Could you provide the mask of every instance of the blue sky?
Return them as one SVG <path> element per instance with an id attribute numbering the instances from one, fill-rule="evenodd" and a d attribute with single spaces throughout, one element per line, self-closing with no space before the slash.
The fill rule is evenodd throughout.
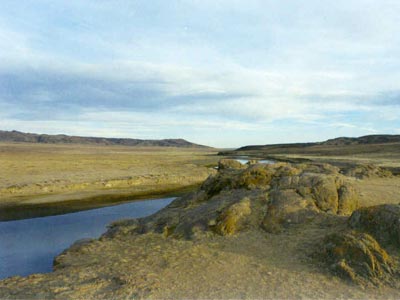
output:
<path id="1" fill-rule="evenodd" d="M 235 147 L 250 144 L 317 141 L 340 136 L 356 136 L 381 133 L 400 134 L 400 2 L 387 0 L 354 0 L 322 1 L 316 0 L 210 1 L 206 0 L 180 1 L 85 1 L 81 0 L 57 1 L 46 0 L 14 1 L 1 0 L 0 5 L 0 129 L 44 133 L 63 133 L 76 135 L 143 138 L 184 138 L 194 142 L 220 147 Z"/>

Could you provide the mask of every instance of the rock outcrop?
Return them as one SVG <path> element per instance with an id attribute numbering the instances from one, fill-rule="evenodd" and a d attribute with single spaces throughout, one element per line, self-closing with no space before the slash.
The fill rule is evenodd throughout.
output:
<path id="1" fill-rule="evenodd" d="M 386 252 L 378 243 L 375 239 L 368 234 L 355 231 L 346 231 L 342 232 L 336 233 L 327 236 L 319 246 L 318 255 L 321 259 L 335 274 L 359 284 L 369 283 L 378 284 L 384 281 L 390 281 L 391 277 L 394 273 L 394 266 L 392 258 Z"/>
<path id="2" fill-rule="evenodd" d="M 321 261 L 328 265 L 332 271 L 342 277 L 349 279 L 354 282 L 359 283 L 371 282 L 375 284 L 379 284 L 383 282 L 391 282 L 395 276 L 398 277 L 397 266 L 394 259 L 392 259 L 383 247 L 400 247 L 400 205 L 393 205 L 385 204 L 376 206 L 360 208 L 353 212 L 347 223 L 349 228 L 344 231 L 328 235 L 318 247 L 316 252 Z"/>
<path id="3" fill-rule="evenodd" d="M 383 245 L 392 245 L 400 247 L 400 205 L 388 204 L 362 208 L 353 212 L 349 220 L 349 225 L 351 228 L 367 232 L 371 235 Z"/>
<path id="4" fill-rule="evenodd" d="M 349 181 L 345 178 L 337 173 L 337 169 L 328 165 L 299 165 L 296 167 L 285 166 L 278 169 L 275 177 L 271 183 L 271 189 L 269 195 L 269 204 L 267 212 L 263 222 L 264 229 L 271 232 L 279 231 L 282 225 L 286 225 L 302 223 L 313 219 L 317 214 L 324 213 L 344 215 L 348 214 L 358 207 L 358 194 Z"/>
<path id="5" fill-rule="evenodd" d="M 358 194 L 348 179 L 339 173 L 337 168 L 325 164 L 321 165 L 279 163 L 271 165 L 267 164 L 237 165 L 228 160 L 222 160 L 220 164 L 219 172 L 205 181 L 199 190 L 187 196 L 176 200 L 155 215 L 135 221 L 127 226 L 113 225 L 108 234 L 115 235 L 120 230 L 139 233 L 154 232 L 162 233 L 166 236 L 172 236 L 178 238 L 192 238 L 200 234 L 211 234 L 230 235 L 246 229 L 262 228 L 269 232 L 278 232 L 288 227 L 306 222 L 312 221 L 317 215 L 344 215 L 349 214 L 358 207 Z"/>

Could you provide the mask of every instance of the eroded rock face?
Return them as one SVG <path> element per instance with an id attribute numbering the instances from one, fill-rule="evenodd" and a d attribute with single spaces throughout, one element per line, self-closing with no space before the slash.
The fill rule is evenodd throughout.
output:
<path id="1" fill-rule="evenodd" d="M 353 212 L 348 222 L 350 227 L 355 229 L 364 231 L 370 234 L 381 243 L 384 245 L 394 245 L 400 247 L 400 205 L 389 204 L 375 206 L 362 208 Z"/>
<path id="2" fill-rule="evenodd" d="M 347 182 L 345 182 L 339 187 L 338 192 L 338 196 L 340 200 L 338 204 L 338 213 L 342 215 L 348 215 L 350 214 L 359 207 L 358 193 L 356 189 L 352 185 Z"/>
<path id="3" fill-rule="evenodd" d="M 269 203 L 266 215 L 263 221 L 263 228 L 270 232 L 278 232 L 284 227 L 291 224 L 297 224 L 307 222 L 313 220 L 319 213 L 324 213 L 344 215 L 349 214 L 355 209 L 359 207 L 358 193 L 353 187 L 349 180 L 339 174 L 337 168 L 326 165 L 298 165 L 294 167 L 285 164 L 284 166 L 278 167 L 271 182 L 271 188 L 269 192 Z"/>
<path id="4" fill-rule="evenodd" d="M 124 226 L 113 225 L 108 234 L 117 234 L 119 230 L 128 231 L 139 233 L 154 232 L 162 233 L 167 237 L 172 236 L 178 238 L 191 238 L 200 234 L 213 234 L 230 235 L 247 229 L 262 228 L 269 232 L 278 232 L 289 226 L 312 221 L 317 216 L 321 214 L 348 214 L 358 207 L 358 195 L 348 179 L 338 173 L 339 169 L 326 164 L 322 165 L 279 163 L 275 164 L 253 164 L 244 168 L 221 168 L 217 174 L 208 178 L 198 191 L 174 201 L 168 206 L 156 214 Z M 223 160 L 223 166 L 227 160 Z"/>
<path id="5" fill-rule="evenodd" d="M 327 264 L 331 271 L 341 277 L 352 281 L 359 284 L 363 284 L 367 282 L 378 284 L 383 281 L 390 281 L 391 277 L 394 273 L 394 264 L 392 259 L 373 237 L 365 233 L 354 231 L 342 231 L 344 232 L 335 233 L 327 236 L 318 248 L 316 255 L 323 263 Z"/>
<path id="6" fill-rule="evenodd" d="M 217 222 L 214 230 L 222 235 L 231 235 L 242 229 L 243 225 L 242 224 L 251 213 L 251 203 L 249 198 L 245 198 L 240 201 L 228 207 L 217 217 Z"/>
<path id="7" fill-rule="evenodd" d="M 262 228 L 268 232 L 274 233 L 278 233 L 288 226 L 295 224 L 299 224 L 311 221 L 321 212 L 316 206 L 314 200 L 310 198 L 305 198 L 296 193 L 296 191 L 292 189 L 285 190 L 274 190 L 270 192 L 268 205 L 265 216 L 262 221 Z"/>

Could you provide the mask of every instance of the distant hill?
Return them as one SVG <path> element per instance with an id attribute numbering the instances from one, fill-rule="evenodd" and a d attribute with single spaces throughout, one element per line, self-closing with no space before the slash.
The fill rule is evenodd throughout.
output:
<path id="1" fill-rule="evenodd" d="M 96 145 L 117 145 L 143 147 L 171 147 L 194 148 L 209 148 L 206 146 L 200 145 L 189 142 L 183 139 L 172 139 L 150 140 L 123 138 L 114 138 L 92 137 L 70 136 L 62 134 L 58 135 L 37 134 L 31 133 L 25 133 L 17 131 L 0 131 L 0 142 L 17 142 L 32 143 L 55 144 L 73 144 Z"/>
<path id="2" fill-rule="evenodd" d="M 323 142 L 307 143 L 297 143 L 279 144 L 259 145 L 255 145 L 245 146 L 237 149 L 234 151 L 264 150 L 283 149 L 297 148 L 296 149 L 312 147 L 317 146 L 336 146 L 359 145 L 386 144 L 389 143 L 400 143 L 400 135 L 368 135 L 364 136 L 355 138 L 349 137 L 340 137 L 328 140 Z"/>
<path id="3" fill-rule="evenodd" d="M 242 147 L 235 150 L 219 152 L 219 155 L 232 156 L 248 156 L 268 158 L 276 157 L 276 155 L 292 155 L 331 156 L 340 156 L 362 154 L 381 154 L 395 153 L 400 154 L 400 135 L 369 135 L 355 138 L 351 137 L 340 137 L 321 142 L 307 143 L 298 143 L 259 145 L 251 145 Z"/>
<path id="4" fill-rule="evenodd" d="M 360 137 L 356 138 L 342 137 L 331 139 L 321 143 L 321 144 L 328 145 L 350 145 L 371 144 L 379 144 L 392 143 L 396 143 L 400 142 L 400 135 L 369 135 Z"/>

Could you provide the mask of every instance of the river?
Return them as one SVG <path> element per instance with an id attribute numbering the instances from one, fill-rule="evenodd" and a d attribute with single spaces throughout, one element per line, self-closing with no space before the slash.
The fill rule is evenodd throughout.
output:
<path id="1" fill-rule="evenodd" d="M 174 198 L 163 198 L 161 199 L 138 201 L 61 215 L 43 217 L 13 221 L 0 222 L 0 279 L 16 275 L 25 276 L 34 273 L 44 273 L 52 271 L 52 267 L 53 259 L 77 240 L 84 238 L 97 238 L 106 231 L 106 225 L 118 219 L 143 217 L 154 213 L 169 204 Z"/>

